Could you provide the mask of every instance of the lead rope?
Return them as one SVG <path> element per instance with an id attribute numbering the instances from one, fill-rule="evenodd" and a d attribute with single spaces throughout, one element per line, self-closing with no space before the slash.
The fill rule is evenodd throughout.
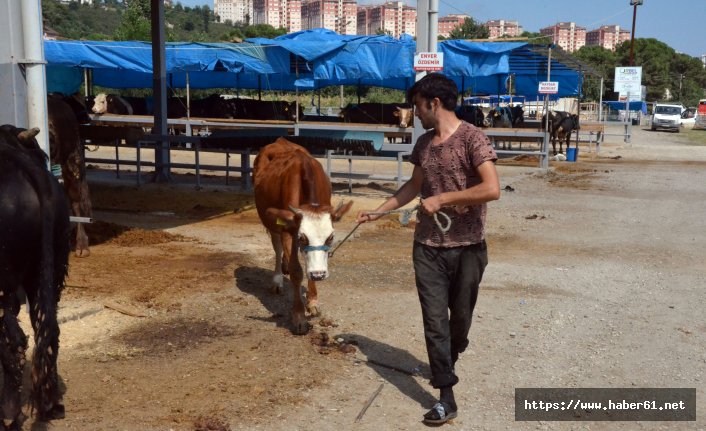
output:
<path id="1" fill-rule="evenodd" d="M 381 212 L 368 212 L 367 215 L 387 215 L 397 213 L 401 213 L 400 222 L 404 227 L 409 223 L 412 213 L 418 210 L 422 206 L 419 204 L 410 209 L 398 209 Z M 451 219 L 447 214 L 441 211 L 437 211 L 434 215 L 434 219 L 442 235 L 447 233 L 451 226 Z M 357 229 L 363 222 L 357 224 L 335 248 L 328 256 L 332 258 L 336 251 Z M 439 214 L 443 216 L 446 220 L 446 225 L 444 226 L 441 222 L 438 217 Z"/>

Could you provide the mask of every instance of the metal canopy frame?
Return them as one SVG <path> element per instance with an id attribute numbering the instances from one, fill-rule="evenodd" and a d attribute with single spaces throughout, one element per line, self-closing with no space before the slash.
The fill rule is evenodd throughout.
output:
<path id="1" fill-rule="evenodd" d="M 591 66 L 576 58 L 562 49 L 558 46 L 553 44 L 530 44 L 525 47 L 526 51 L 519 49 L 512 52 L 510 58 L 511 72 L 513 68 L 513 62 L 516 61 L 519 67 L 523 61 L 531 61 L 536 59 L 529 55 L 527 51 L 538 56 L 535 58 L 540 58 L 544 60 L 544 68 L 546 69 L 547 60 L 550 48 L 552 57 L 557 57 L 557 59 L 552 58 L 551 70 L 571 70 L 590 75 L 597 78 L 604 79 L 603 75 L 597 71 Z"/>

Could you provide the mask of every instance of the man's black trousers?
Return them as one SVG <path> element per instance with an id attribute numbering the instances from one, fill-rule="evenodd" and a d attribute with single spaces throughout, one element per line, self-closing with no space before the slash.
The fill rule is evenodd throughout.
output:
<path id="1" fill-rule="evenodd" d="M 455 385 L 459 381 L 453 369 L 459 353 L 463 352 L 469 344 L 468 335 L 483 273 L 488 262 L 487 255 L 487 247 L 485 241 L 467 246 L 448 248 L 427 246 L 415 241 L 413 248 L 413 259 L 416 283 L 422 311 L 426 345 L 432 376 L 431 383 L 433 387 L 437 388 Z"/>

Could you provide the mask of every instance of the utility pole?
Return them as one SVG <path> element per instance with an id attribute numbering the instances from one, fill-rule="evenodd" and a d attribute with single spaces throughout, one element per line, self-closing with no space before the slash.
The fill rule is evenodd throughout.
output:
<path id="1" fill-rule="evenodd" d="M 637 6 L 643 4 L 643 0 L 630 0 L 630 5 L 634 6 L 632 25 L 631 38 L 630 49 L 629 66 L 634 66 L 633 55 L 635 29 L 636 17 Z"/>

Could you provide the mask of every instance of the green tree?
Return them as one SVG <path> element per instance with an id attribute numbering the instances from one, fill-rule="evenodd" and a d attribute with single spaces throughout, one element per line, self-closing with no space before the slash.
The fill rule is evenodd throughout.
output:
<path id="1" fill-rule="evenodd" d="M 527 38 L 529 43 L 536 44 L 547 45 L 552 44 L 552 37 L 536 32 L 532 32 L 524 31 L 519 37 Z"/>
<path id="2" fill-rule="evenodd" d="M 258 24 L 256 25 L 244 27 L 244 37 L 249 38 L 261 37 L 268 38 L 274 38 L 282 35 L 287 34 L 287 30 L 283 28 L 279 28 L 275 29 L 273 26 L 266 24 Z"/>
<path id="3" fill-rule="evenodd" d="M 130 40 L 151 41 L 151 16 L 150 14 L 151 8 L 149 0 L 130 0 L 126 10 L 122 17 L 122 21 L 114 34 L 115 40 Z"/>
<path id="4" fill-rule="evenodd" d="M 476 23 L 474 19 L 469 17 L 470 18 L 465 18 L 464 22 L 459 26 L 453 29 L 449 35 L 449 39 L 485 39 L 489 37 L 489 32 L 488 27 L 483 24 Z"/>
<path id="5" fill-rule="evenodd" d="M 212 18 L 212 15 L 210 9 L 207 5 L 204 5 L 201 10 L 203 23 L 203 28 L 205 33 L 208 33 L 209 28 L 209 24 Z"/>

